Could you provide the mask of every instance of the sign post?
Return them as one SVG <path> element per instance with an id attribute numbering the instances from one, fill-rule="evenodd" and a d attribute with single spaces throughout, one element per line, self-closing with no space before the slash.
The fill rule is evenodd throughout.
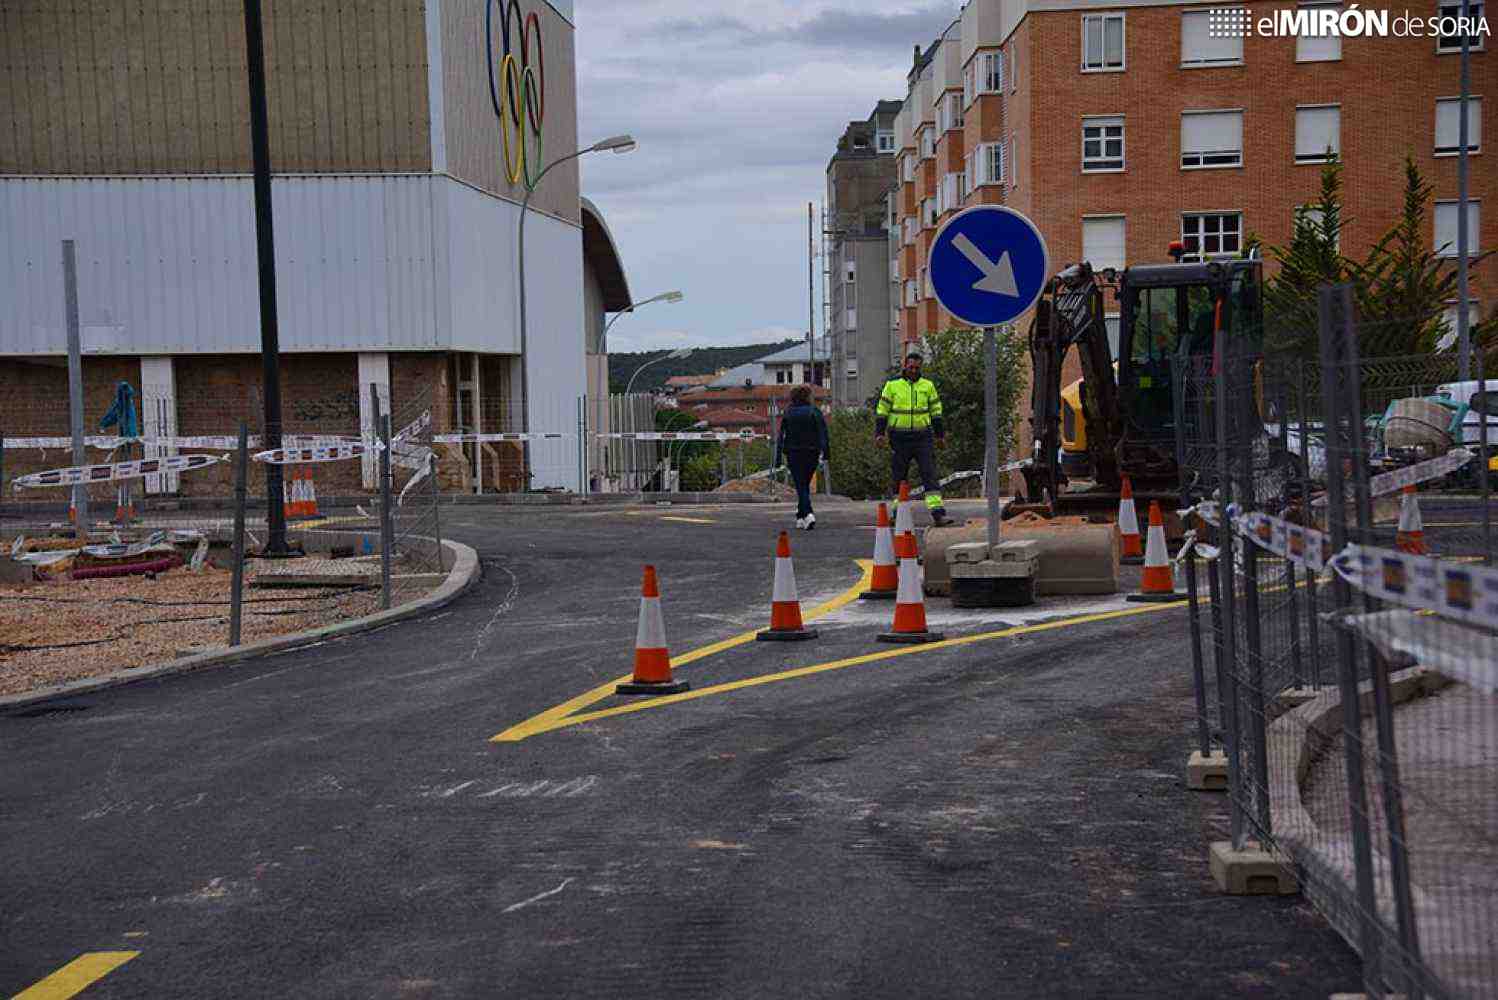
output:
<path id="1" fill-rule="evenodd" d="M 937 232 L 928 259 L 928 270 L 935 297 L 953 317 L 983 329 L 985 388 L 985 477 L 988 512 L 988 543 L 991 548 L 999 541 L 997 373 L 997 337 L 999 325 L 1010 323 L 1032 307 L 1043 290 L 1050 273 L 1048 249 L 1037 227 L 1025 215 L 1003 206 L 983 205 L 966 209 L 952 216 Z"/>

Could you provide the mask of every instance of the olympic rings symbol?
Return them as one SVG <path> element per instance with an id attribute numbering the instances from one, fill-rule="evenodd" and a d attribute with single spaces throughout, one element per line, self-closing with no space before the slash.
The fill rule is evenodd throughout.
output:
<path id="1" fill-rule="evenodd" d="M 501 128 L 503 161 L 508 181 L 533 190 L 542 164 L 542 133 L 545 115 L 545 94 L 546 88 L 540 19 L 536 12 L 522 15 L 519 0 L 486 0 L 485 45 L 491 101 Z M 501 16 L 499 47 L 496 51 L 493 25 L 496 8 Z"/>

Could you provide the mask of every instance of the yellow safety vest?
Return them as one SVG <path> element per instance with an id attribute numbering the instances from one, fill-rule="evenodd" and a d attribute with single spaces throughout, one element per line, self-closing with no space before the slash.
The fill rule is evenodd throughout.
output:
<path id="1" fill-rule="evenodd" d="M 929 427 L 933 418 L 940 418 L 944 410 L 935 386 L 929 379 L 921 378 L 912 383 L 902 376 L 889 380 L 884 384 L 876 409 L 877 416 L 887 418 L 889 430 L 923 430 Z"/>

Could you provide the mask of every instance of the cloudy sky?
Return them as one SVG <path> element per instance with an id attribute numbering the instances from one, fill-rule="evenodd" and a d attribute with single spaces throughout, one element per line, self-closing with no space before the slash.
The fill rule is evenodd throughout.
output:
<path id="1" fill-rule="evenodd" d="M 757 343 L 806 334 L 806 205 L 824 198 L 826 165 L 848 120 L 867 118 L 878 98 L 903 99 L 914 43 L 926 44 L 944 30 L 960 9 L 960 0 L 575 0 L 580 143 L 622 132 L 632 132 L 641 145 L 630 155 L 595 154 L 582 159 L 583 192 L 601 208 L 620 245 L 632 293 L 638 299 L 679 287 L 686 295 L 684 303 L 652 305 L 619 320 L 609 334 L 613 352 L 677 346 Z"/>

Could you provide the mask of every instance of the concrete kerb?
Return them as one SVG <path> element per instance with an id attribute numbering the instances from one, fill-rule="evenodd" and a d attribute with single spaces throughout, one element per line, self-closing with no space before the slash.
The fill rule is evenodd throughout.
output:
<path id="1" fill-rule="evenodd" d="M 15 710 L 145 681 L 243 661 L 373 629 L 438 609 L 458 598 L 481 578 L 481 567 L 476 550 L 459 542 L 444 540 L 442 545 L 450 551 L 452 566 L 443 583 L 430 594 L 401 606 L 345 622 L 230 648 L 215 650 L 148 666 L 127 669 L 99 677 L 82 679 L 33 691 L 0 697 L 0 717 Z"/>

